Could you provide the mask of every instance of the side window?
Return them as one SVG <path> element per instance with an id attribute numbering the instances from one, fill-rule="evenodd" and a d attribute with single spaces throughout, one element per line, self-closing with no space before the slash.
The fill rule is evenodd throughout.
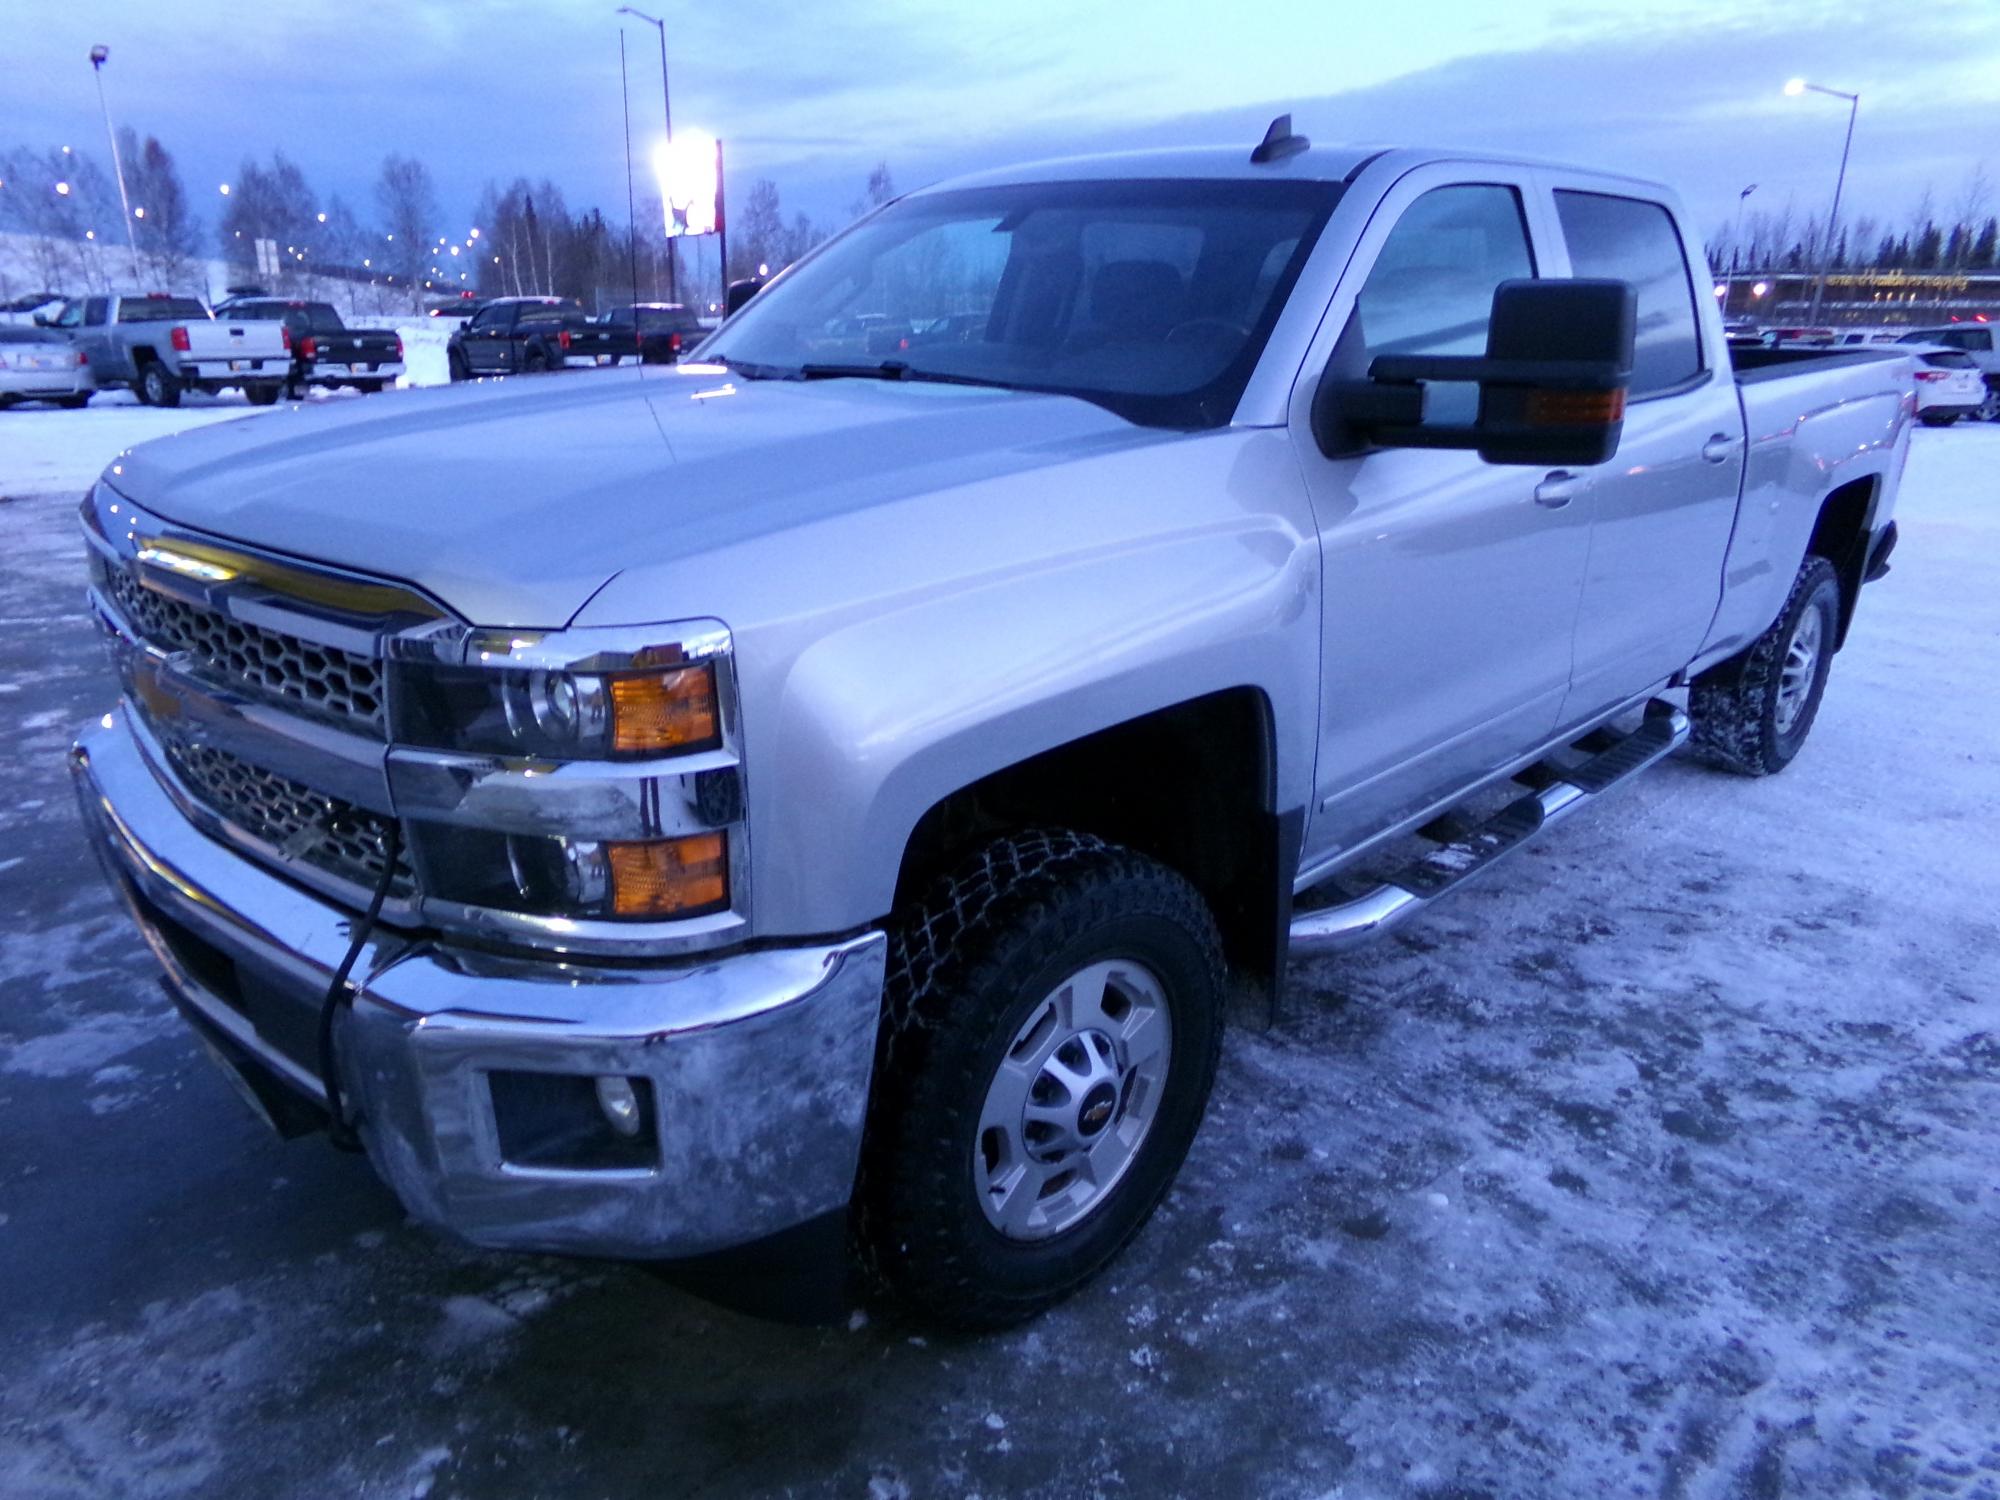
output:
<path id="1" fill-rule="evenodd" d="M 68 329 L 82 326 L 83 312 L 83 303 L 75 298 L 64 302 L 53 321 L 53 326 Z"/>
<path id="2" fill-rule="evenodd" d="M 1486 184 L 1445 186 L 1426 192 L 1407 208 L 1387 238 L 1356 300 L 1359 331 L 1369 361 L 1381 354 L 1484 354 L 1494 289 L 1503 281 L 1533 278 L 1535 270 L 1519 194 L 1510 187 Z M 1456 424 L 1472 421 L 1477 407 L 1477 386 L 1455 383 L 1430 386 L 1425 420 Z"/>
<path id="3" fill-rule="evenodd" d="M 94 297 L 86 300 L 83 306 L 83 322 L 85 326 L 95 327 L 105 325 L 108 319 L 109 307 L 109 299 L 101 297 Z"/>
<path id="4" fill-rule="evenodd" d="M 482 309 L 476 314 L 468 325 L 469 329 L 489 330 L 501 324 L 509 310 L 507 306 L 498 304 Z"/>
<path id="5" fill-rule="evenodd" d="M 1600 194 L 1560 190 L 1554 193 L 1558 215 L 1569 248 L 1574 274 L 1585 278 L 1610 278 L 1630 282 L 1637 294 L 1637 337 L 1631 395 L 1636 398 L 1678 386 L 1697 376 L 1703 368 L 1698 337 L 1693 288 L 1680 238 L 1669 212 L 1659 204 Z"/>

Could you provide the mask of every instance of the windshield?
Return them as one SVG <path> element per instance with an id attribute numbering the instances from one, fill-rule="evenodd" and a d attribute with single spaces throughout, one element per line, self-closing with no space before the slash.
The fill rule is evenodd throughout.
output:
<path id="1" fill-rule="evenodd" d="M 1227 423 L 1290 289 L 1341 190 L 1336 183 L 1144 180 L 1023 184 L 925 194 L 900 201 L 847 233 L 763 291 L 701 348 L 700 358 L 726 362 L 746 377 L 815 378 L 846 375 L 945 380 L 1078 396 L 1144 425 L 1191 428 Z"/>

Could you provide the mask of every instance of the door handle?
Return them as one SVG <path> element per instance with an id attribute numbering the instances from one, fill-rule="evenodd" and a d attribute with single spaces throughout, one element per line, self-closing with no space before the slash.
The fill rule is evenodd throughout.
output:
<path id="1" fill-rule="evenodd" d="M 1533 493 L 1535 502 L 1539 505 L 1551 509 L 1559 509 L 1567 506 L 1586 482 L 1583 478 L 1567 471 L 1557 470 L 1550 473 L 1537 485 Z"/>
<path id="2" fill-rule="evenodd" d="M 1701 449 L 1701 456 L 1706 462 L 1718 464 L 1726 462 L 1736 449 L 1740 441 L 1738 437 L 1728 434 L 1718 433 L 1710 436 Z"/>

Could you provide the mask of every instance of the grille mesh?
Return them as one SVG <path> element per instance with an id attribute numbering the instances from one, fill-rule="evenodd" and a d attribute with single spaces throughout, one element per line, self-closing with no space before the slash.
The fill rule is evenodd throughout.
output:
<path id="1" fill-rule="evenodd" d="M 389 819 L 242 761 L 218 749 L 166 740 L 162 744 L 171 766 L 190 791 L 222 817 L 292 857 L 371 891 L 385 868 Z M 406 851 L 399 850 L 391 894 L 407 897 L 415 891 L 414 875 Z"/>
<path id="2" fill-rule="evenodd" d="M 381 666 L 371 659 L 230 619 L 222 613 L 145 588 L 129 571 L 108 569 L 105 584 L 113 602 L 140 636 L 164 650 L 189 653 L 207 671 L 386 739 L 387 729 Z"/>

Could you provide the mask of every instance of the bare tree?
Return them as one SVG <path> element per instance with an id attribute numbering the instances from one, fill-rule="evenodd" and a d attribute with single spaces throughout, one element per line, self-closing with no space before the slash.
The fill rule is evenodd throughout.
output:
<path id="1" fill-rule="evenodd" d="M 427 167 L 416 159 L 392 153 L 385 158 L 374 190 L 383 233 L 383 257 L 396 281 L 408 289 L 415 306 L 421 302 L 420 291 L 430 274 L 435 246 L 435 227 L 441 216 L 434 181 Z"/>
<path id="2" fill-rule="evenodd" d="M 135 239 L 149 278 L 168 290 L 206 293 L 206 285 L 196 286 L 193 270 L 198 250 L 198 234 L 195 219 L 173 157 L 156 137 L 148 136 L 141 145 L 137 132 L 126 126 L 119 131 L 120 153 L 126 165 L 129 196 L 133 206 Z"/>

